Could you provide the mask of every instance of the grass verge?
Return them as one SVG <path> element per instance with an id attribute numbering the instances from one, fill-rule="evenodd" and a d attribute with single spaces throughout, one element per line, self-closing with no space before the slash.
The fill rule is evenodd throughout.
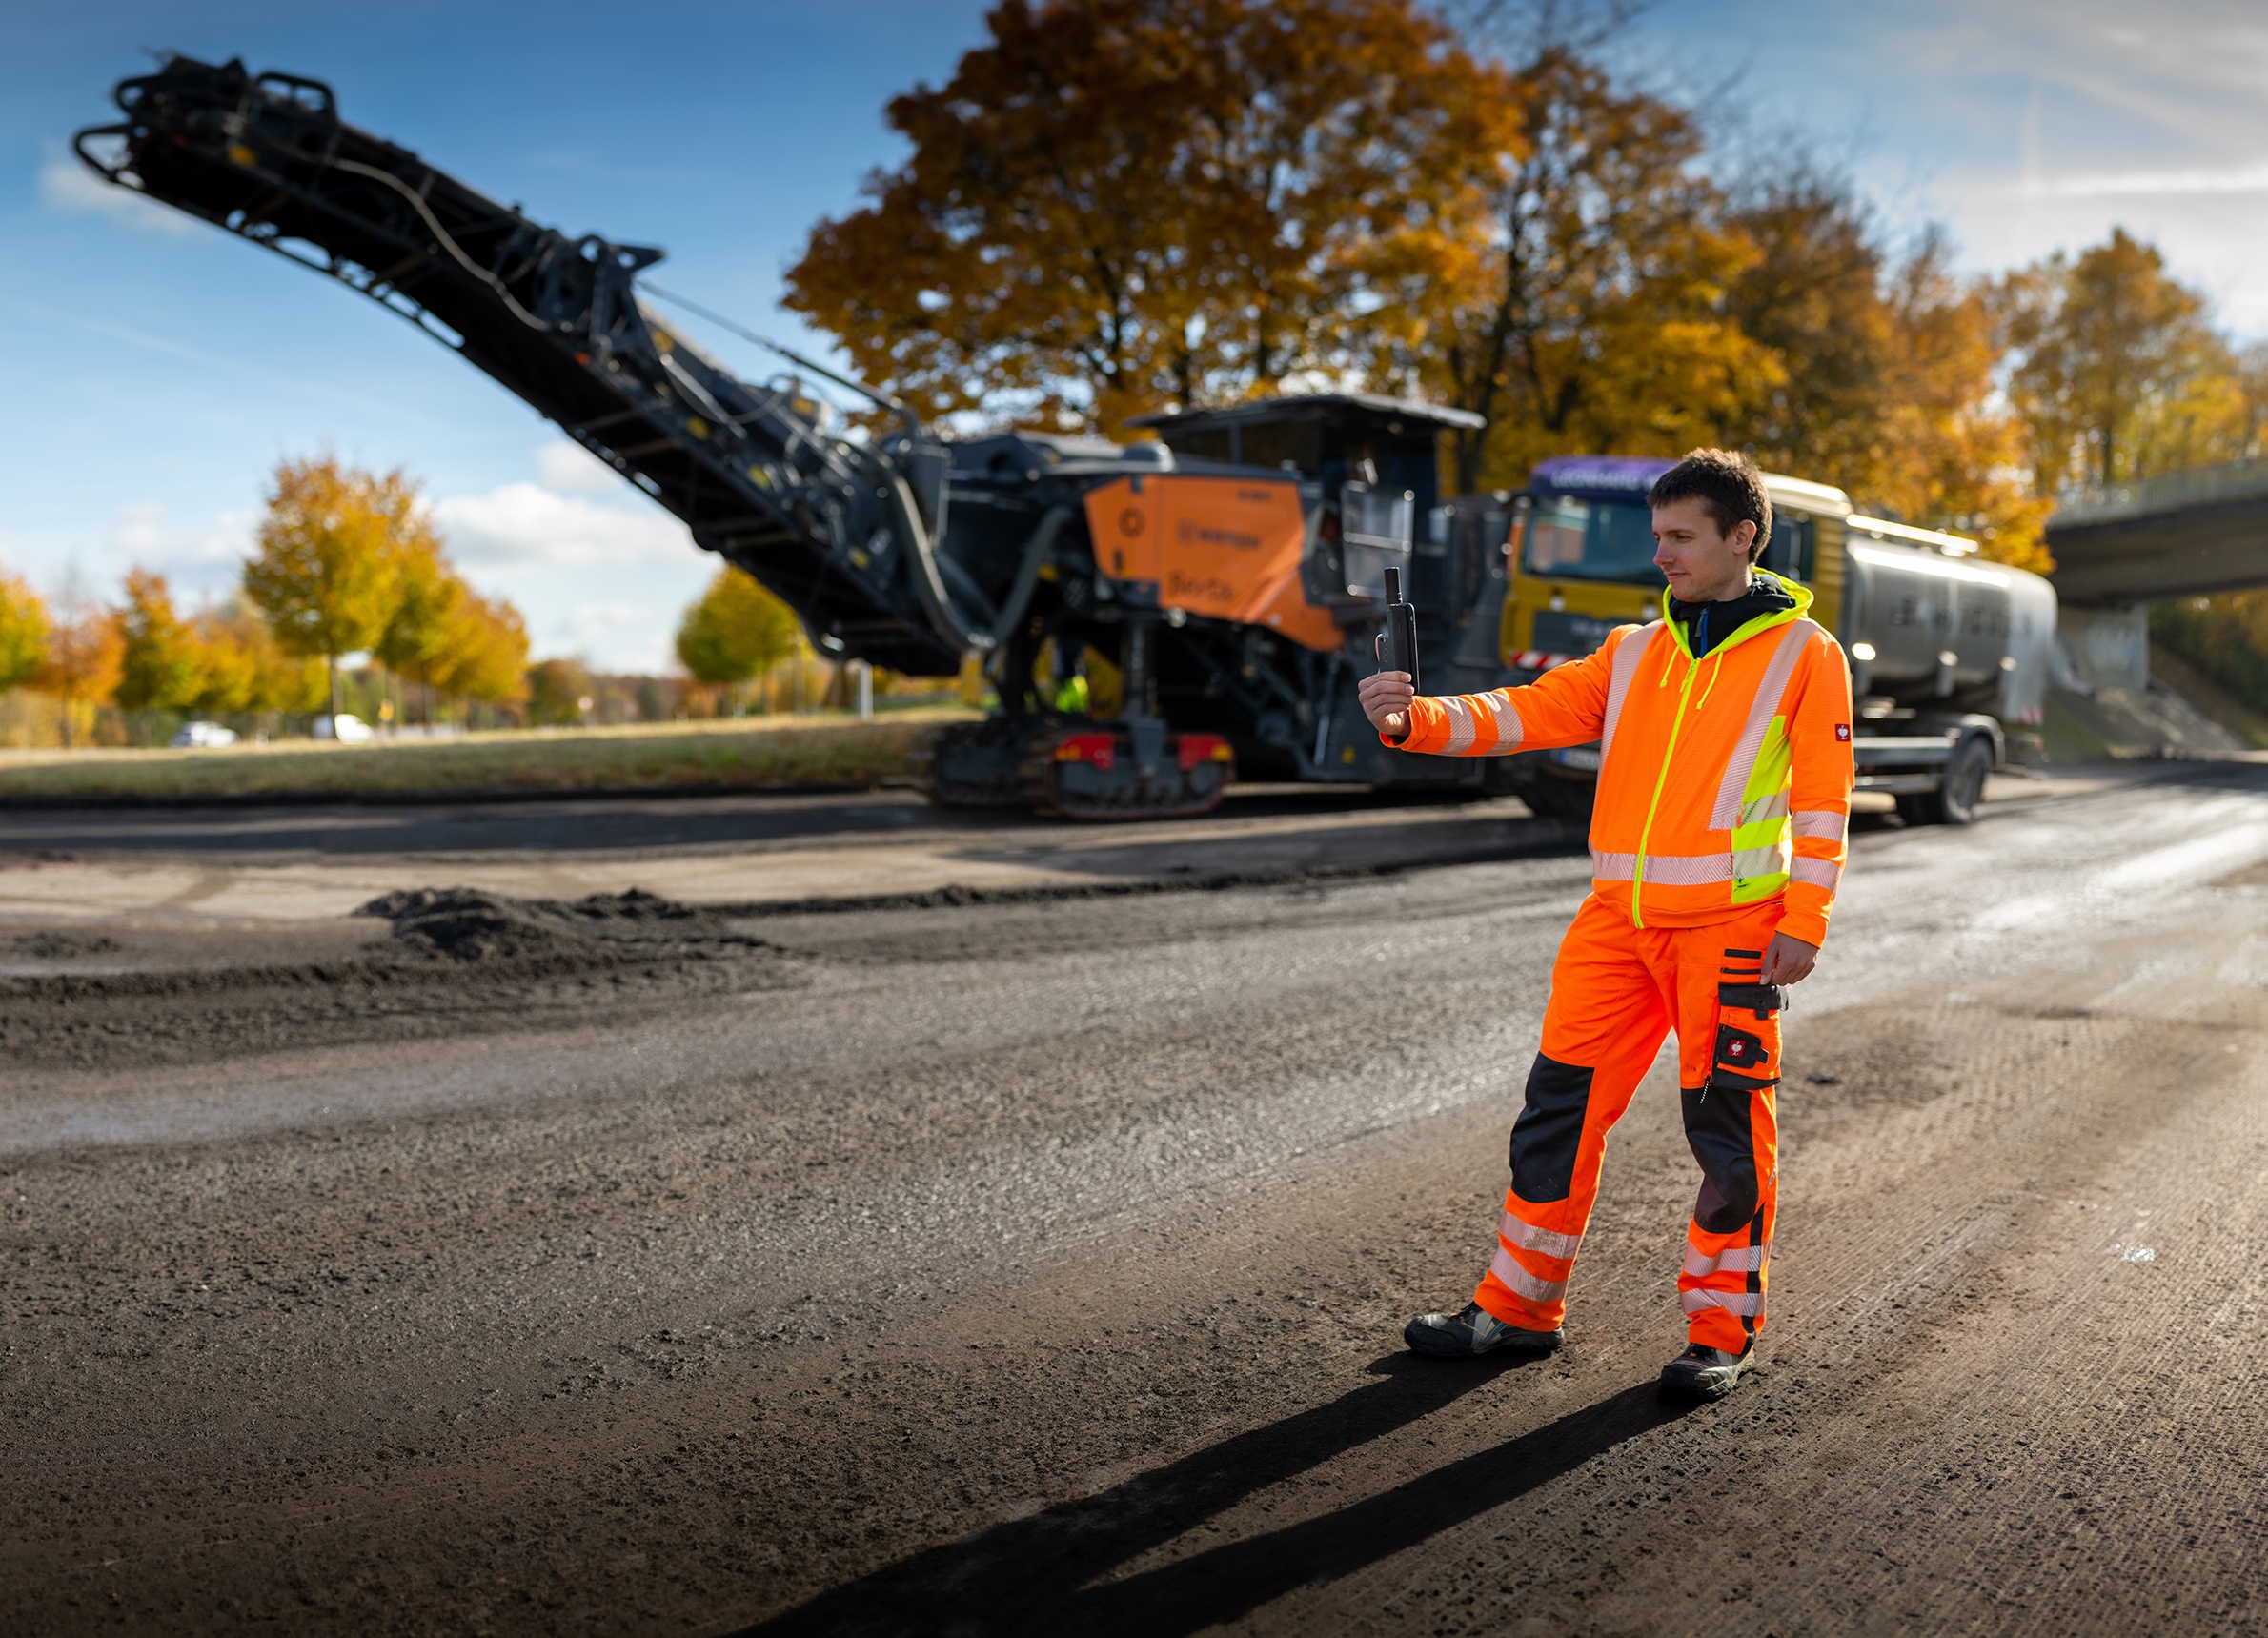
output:
<path id="1" fill-rule="evenodd" d="M 0 753 L 0 804 L 375 798 L 454 795 L 788 788 L 881 783 L 909 779 L 931 734 L 947 722 L 975 719 L 976 713 L 949 706 L 897 712 L 864 724 L 848 718 L 799 718 L 480 734 L 463 739 L 342 746 L 303 742 L 229 749 Z"/>

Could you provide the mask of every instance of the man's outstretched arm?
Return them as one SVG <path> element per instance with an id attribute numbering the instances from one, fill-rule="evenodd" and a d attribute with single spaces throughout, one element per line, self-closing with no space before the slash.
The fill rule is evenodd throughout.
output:
<path id="1" fill-rule="evenodd" d="M 1469 696 L 1415 697 L 1407 673 L 1382 671 L 1358 685 L 1358 701 L 1387 744 L 1415 753 L 1475 756 L 1507 755 L 1514 751 L 1585 744 L 1601 737 L 1612 656 L 1619 640 L 1645 640 L 1637 627 L 1612 633 L 1606 644 L 1586 658 L 1547 673 L 1533 684 Z"/>

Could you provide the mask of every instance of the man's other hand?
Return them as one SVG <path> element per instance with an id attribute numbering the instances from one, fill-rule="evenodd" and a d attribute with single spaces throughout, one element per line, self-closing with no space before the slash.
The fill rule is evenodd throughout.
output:
<path id="1" fill-rule="evenodd" d="M 1763 955 L 1761 965 L 1761 982 L 1770 985 L 1792 985 L 1810 975 L 1813 969 L 1818 954 L 1818 947 L 1783 933 L 1775 933 Z"/>
<path id="2" fill-rule="evenodd" d="M 1397 741 L 1407 738 L 1410 731 L 1410 706 L 1415 697 L 1410 675 L 1396 671 L 1382 671 L 1361 681 L 1358 687 L 1358 699 L 1371 724 L 1387 738 Z"/>

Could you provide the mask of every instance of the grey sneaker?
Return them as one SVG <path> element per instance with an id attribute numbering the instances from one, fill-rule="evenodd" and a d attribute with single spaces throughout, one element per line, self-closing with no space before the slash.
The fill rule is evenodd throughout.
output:
<path id="1" fill-rule="evenodd" d="M 1564 1337 L 1562 1330 L 1545 1332 L 1506 1325 L 1474 1304 L 1469 1304 L 1455 1316 L 1430 1313 L 1412 1319 L 1405 1328 L 1405 1340 L 1413 1351 L 1439 1357 L 1473 1357 L 1497 1351 L 1517 1357 L 1543 1357 L 1558 1349 Z"/>
<path id="2" fill-rule="evenodd" d="M 1753 1361 L 1754 1345 L 1752 1342 L 1738 1355 L 1702 1345 L 1692 1345 L 1665 1367 L 1660 1381 L 1663 1396 L 1689 1403 L 1703 1403 L 1720 1399 L 1731 1392 Z"/>

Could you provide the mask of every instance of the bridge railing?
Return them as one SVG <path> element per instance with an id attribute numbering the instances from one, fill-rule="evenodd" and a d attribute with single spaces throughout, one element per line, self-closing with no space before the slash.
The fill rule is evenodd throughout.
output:
<path id="1" fill-rule="evenodd" d="M 2097 523 L 2212 502 L 2268 495 L 2268 457 L 2250 458 L 2174 473 L 2132 482 L 2068 492 L 2059 497 L 2050 529 Z"/>

